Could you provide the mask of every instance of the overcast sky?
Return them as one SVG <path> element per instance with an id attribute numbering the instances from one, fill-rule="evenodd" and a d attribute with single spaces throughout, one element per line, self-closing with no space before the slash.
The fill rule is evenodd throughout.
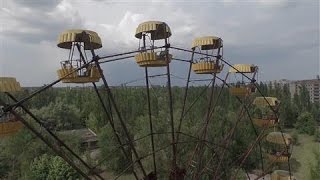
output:
<path id="1" fill-rule="evenodd" d="M 242 0 L 200 1 L 145 1 L 77 0 L 0 0 L 1 4 L 0 19 L 1 26 L 0 33 L 0 76 L 15 76 L 23 86 L 38 86 L 57 79 L 56 71 L 60 65 L 59 61 L 66 59 L 68 54 L 64 49 L 57 48 L 56 44 L 59 33 L 66 29 L 75 28 L 82 28 L 96 31 L 102 39 L 103 47 L 96 54 L 105 55 L 138 49 L 138 41 L 134 36 L 135 29 L 139 23 L 150 20 L 156 20 L 165 21 L 171 28 L 173 34 L 170 40 L 172 46 L 190 48 L 192 39 L 199 36 L 212 35 L 221 37 L 224 41 L 224 58 L 231 63 L 244 63 L 255 64 L 260 67 L 259 80 L 292 79 L 308 79 L 313 78 L 320 73 L 319 52 L 319 0 L 254 0 L 246 1 Z M 133 59 L 103 64 L 103 68 L 108 80 L 114 85 L 136 79 L 143 78 L 143 69 L 137 67 Z M 178 76 L 185 76 L 188 67 L 183 63 L 174 62 L 172 68 L 172 73 Z M 181 58 L 190 58 L 190 55 L 171 51 L 175 56 Z M 173 82 L 179 84 L 179 79 Z M 195 79 L 200 77 L 192 75 Z"/>

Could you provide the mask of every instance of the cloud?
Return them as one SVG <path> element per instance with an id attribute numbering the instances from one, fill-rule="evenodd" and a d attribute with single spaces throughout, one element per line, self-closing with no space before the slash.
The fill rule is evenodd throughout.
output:
<path id="1" fill-rule="evenodd" d="M 224 40 L 225 58 L 232 63 L 252 63 L 260 66 L 262 80 L 280 79 L 284 78 L 293 79 L 300 79 L 313 78 L 319 71 L 319 1 L 291 1 L 287 0 L 273 1 L 260 0 L 254 1 L 216 1 L 212 2 L 206 1 L 197 2 L 191 1 L 121 1 L 86 0 L 82 1 L 71 0 L 50 1 L 6 1 L 0 12 L 1 27 L 0 32 L 0 40 L 2 44 L 0 51 L 0 65 L 5 64 L 6 68 L 0 68 L 2 76 L 3 69 L 12 69 L 11 73 L 26 82 L 27 77 L 32 77 L 32 80 L 28 80 L 26 85 L 41 85 L 44 81 L 56 78 L 55 70 L 59 65 L 59 61 L 67 56 L 66 51 L 56 48 L 56 39 L 61 31 L 72 28 L 83 28 L 93 30 L 99 33 L 104 47 L 96 52 L 100 55 L 106 55 L 138 49 L 139 40 L 134 37 L 135 30 L 139 23 L 150 20 L 157 20 L 164 21 L 171 27 L 172 33 L 170 40 L 171 45 L 190 49 L 191 43 L 195 37 L 209 35 L 219 36 Z M 126 81 L 143 77 L 143 71 L 135 65 L 134 58 L 120 62 L 108 63 L 103 65 L 104 71 L 113 84 L 119 84 Z M 171 68 L 174 74 L 185 76 L 186 67 L 178 63 L 174 63 Z M 172 51 L 177 58 L 190 59 L 190 54 Z M 39 70 L 33 70 L 31 64 L 42 64 L 43 68 Z M 19 71 L 16 67 L 26 64 L 23 69 Z M 306 72 L 299 70 L 300 67 L 309 70 Z M 20 61 L 27 57 L 29 61 Z"/>
<path id="2" fill-rule="evenodd" d="M 78 27 L 82 27 L 82 20 L 77 10 L 73 9 L 72 5 L 68 1 L 64 0 L 65 1 L 53 1 L 49 4 L 43 3 L 47 1 L 13 1 L 8 3 L 7 6 L 2 8 L 0 13 L 1 17 L 1 20 L 5 20 L 1 30 L 0 38 L 5 39 L 17 39 L 25 43 L 39 43 L 42 41 L 57 41 L 57 36 L 62 30 L 70 28 Z M 60 2 L 58 3 L 51 3 L 53 2 Z M 18 6 L 21 4 L 23 6 Z"/>

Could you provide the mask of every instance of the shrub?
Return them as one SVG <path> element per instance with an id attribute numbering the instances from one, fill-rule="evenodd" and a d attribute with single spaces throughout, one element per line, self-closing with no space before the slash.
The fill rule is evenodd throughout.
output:
<path id="1" fill-rule="evenodd" d="M 300 114 L 295 125 L 295 126 L 299 133 L 303 133 L 311 135 L 315 135 L 314 134 L 316 130 L 316 123 L 315 119 L 314 119 L 312 114 L 308 112 L 304 112 Z"/>

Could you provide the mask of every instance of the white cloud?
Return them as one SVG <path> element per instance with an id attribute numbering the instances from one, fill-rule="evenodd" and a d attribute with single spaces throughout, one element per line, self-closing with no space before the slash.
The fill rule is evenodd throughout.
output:
<path id="1" fill-rule="evenodd" d="M 82 1 L 70 0 L 64 0 L 51 3 L 44 3 L 36 4 L 37 0 L 30 3 L 19 1 L 5 1 L 0 12 L 0 39 L 1 43 L 0 54 L 0 75 L 9 73 L 22 79 L 24 85 L 40 85 L 51 79 L 55 79 L 55 71 L 59 65 L 59 61 L 67 55 L 66 51 L 56 48 L 56 39 L 61 31 L 72 28 L 83 28 L 97 31 L 102 39 L 104 49 L 98 50 L 98 54 L 103 55 L 137 49 L 138 41 L 134 36 L 135 30 L 138 24 L 144 21 L 153 20 L 165 21 L 171 28 L 173 34 L 170 40 L 171 44 L 189 49 L 192 39 L 198 36 L 209 35 L 215 35 L 223 38 L 225 46 L 225 57 L 233 63 L 252 63 L 260 65 L 263 72 L 275 71 L 271 73 L 264 73 L 263 79 L 272 79 L 279 75 L 283 78 L 310 78 L 319 72 L 319 54 L 319 8 L 319 2 L 311 1 L 307 3 L 282 0 L 278 1 L 270 1 L 262 0 L 242 2 L 230 1 L 204 1 L 198 2 L 184 1 L 155 1 L 151 2 L 143 1 L 100 1 L 86 0 Z M 139 77 L 141 74 L 132 59 L 127 62 L 103 65 L 107 74 L 113 75 L 112 82 L 122 82 Z M 300 61 L 302 56 L 311 62 L 304 64 L 310 73 L 294 72 L 287 69 L 296 69 L 300 66 L 291 62 Z M 119 69 L 125 69 L 128 74 L 118 75 Z M 177 73 L 184 73 L 183 67 L 173 70 Z M 188 54 L 179 53 L 178 56 L 189 58 Z M 35 64 L 41 65 L 42 69 L 33 69 Z M 27 57 L 28 61 L 21 61 Z"/>
<path id="2" fill-rule="evenodd" d="M 1 30 L 0 39 L 7 39 L 11 38 L 18 39 L 27 43 L 38 43 L 44 40 L 52 41 L 56 41 L 57 34 L 66 28 L 82 27 L 82 20 L 77 10 L 75 10 L 72 6 L 67 0 L 59 1 L 61 3 L 52 3 L 50 8 L 46 5 L 41 3 L 41 7 L 37 6 L 21 6 L 13 1 L 9 1 L 5 6 L 0 12 L 1 18 L 5 20 L 5 22 L 2 26 Z M 30 4 L 26 3 L 26 5 L 34 5 L 37 1 L 31 1 L 34 3 Z M 40 10 L 42 6 L 44 9 Z"/>

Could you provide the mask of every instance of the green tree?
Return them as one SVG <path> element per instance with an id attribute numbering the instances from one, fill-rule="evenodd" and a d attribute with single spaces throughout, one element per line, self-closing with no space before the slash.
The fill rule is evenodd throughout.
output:
<path id="1" fill-rule="evenodd" d="M 50 152 L 45 144 L 38 139 L 34 138 L 32 134 L 26 129 L 22 129 L 20 132 L 13 136 L 2 139 L 0 145 L 1 149 L 0 153 L 0 157 L 2 157 L 0 164 L 2 164 L 7 170 L 6 175 L 8 179 L 18 179 L 20 178 L 25 179 L 25 177 L 29 172 L 29 168 L 30 162 L 32 162 L 34 158 L 46 152 Z"/>
<path id="2" fill-rule="evenodd" d="M 79 179 L 80 177 L 78 173 L 68 164 L 60 157 L 58 156 L 52 156 L 49 165 L 49 171 L 47 179 L 50 180 L 72 180 Z"/>
<path id="3" fill-rule="evenodd" d="M 298 108 L 296 105 L 296 104 L 290 102 L 290 99 L 285 99 L 281 101 L 280 112 L 280 123 L 282 124 L 286 127 L 293 128 L 295 124 L 299 115 Z"/>
<path id="4" fill-rule="evenodd" d="M 93 88 L 54 88 L 34 98 L 34 100 L 26 104 L 37 116 L 41 118 L 46 126 L 55 130 L 62 130 L 89 127 L 97 132 L 99 139 L 99 144 L 105 167 L 116 173 L 125 169 L 131 162 L 132 155 L 129 146 L 124 145 L 126 151 L 129 155 L 129 160 L 125 157 L 107 120 L 107 115 L 103 110 Z M 70 171 L 62 164 L 62 158 L 55 159 L 53 153 L 36 137 L 24 132 L 23 136 L 19 135 L 0 144 L 3 151 L 0 151 L 0 178 L 17 179 L 25 179 L 30 172 L 31 163 L 36 173 L 43 179 L 61 174 L 67 174 L 63 170 Z M 150 134 L 148 112 L 145 88 L 122 87 L 124 88 L 113 88 L 112 93 L 123 120 L 128 129 L 131 139 L 136 139 L 134 144 L 140 156 L 150 154 L 151 150 L 150 137 L 145 135 Z M 177 146 L 178 150 L 178 161 L 179 167 L 184 167 L 190 158 L 198 140 L 206 115 L 210 90 L 202 86 L 190 86 L 186 102 L 185 114 L 182 121 L 181 132 Z M 282 87 L 278 84 L 273 87 L 260 83 L 259 87 L 264 95 L 277 97 L 281 100 L 280 121 L 287 127 L 296 126 L 300 132 L 307 133 L 315 126 L 313 122 L 320 119 L 319 106 L 314 105 L 310 106 L 307 92 L 302 89 L 300 94 L 295 95 L 292 101 L 288 86 Z M 221 96 L 217 99 L 221 87 L 216 86 L 213 104 L 217 102 L 215 111 L 209 124 L 206 138 L 209 142 L 204 149 L 203 162 L 212 157 L 214 153 L 221 154 L 223 149 L 219 147 L 225 140 L 238 119 L 240 110 L 242 106 L 234 96 L 230 95 L 228 89 L 223 89 Z M 170 166 L 170 159 L 172 158 L 169 110 L 168 103 L 168 95 L 166 87 L 153 87 L 150 89 L 152 117 L 155 145 L 156 149 L 168 147 L 156 153 L 158 172 L 163 173 L 163 178 L 167 177 Z M 234 167 L 230 164 L 239 158 L 239 154 L 243 154 L 254 140 L 256 136 L 249 118 L 245 116 L 237 126 L 235 133 L 225 154 L 221 169 L 225 170 L 225 180 L 230 176 Z M 182 102 L 185 88 L 173 87 L 174 124 L 177 131 L 182 109 Z M 115 112 L 115 108 L 110 109 L 109 101 L 104 89 L 100 88 L 99 90 L 108 110 L 112 112 L 114 125 L 123 144 L 127 143 L 127 138 Z M 254 149 L 242 167 L 248 171 L 259 166 L 260 156 L 258 149 Z M 142 160 L 148 172 L 152 170 L 152 155 Z M 255 115 L 262 115 L 267 113 L 270 109 L 257 110 Z M 67 139 L 60 137 L 75 149 L 77 142 L 71 142 Z M 300 113 L 305 111 L 311 112 L 314 120 L 310 119 L 310 114 Z M 214 158 L 210 164 L 217 164 L 218 160 Z M 47 176 L 44 178 L 40 172 L 47 172 Z M 41 156 L 45 153 L 47 157 Z M 27 95 L 23 95 L 20 99 Z M 259 133 L 259 128 L 256 128 Z"/>
<path id="5" fill-rule="evenodd" d="M 308 112 L 302 112 L 304 113 L 300 114 L 295 125 L 295 126 L 299 133 L 305 133 L 310 135 L 314 135 L 316 128 L 316 121 L 314 119 L 312 114 Z"/>
<path id="6" fill-rule="evenodd" d="M 311 109 L 311 105 L 309 93 L 305 86 L 302 86 L 300 90 L 300 97 L 299 95 L 300 99 L 301 105 L 302 110 L 310 111 Z"/>
<path id="7" fill-rule="evenodd" d="M 79 179 L 80 177 L 75 170 L 64 161 L 61 157 L 57 156 L 53 156 L 45 154 L 41 156 L 36 158 L 35 159 L 31 164 L 30 169 L 29 179 L 38 180 L 63 180 L 67 179 L 68 180 Z"/>
<path id="8" fill-rule="evenodd" d="M 84 127 L 85 123 L 85 122 L 81 120 L 80 115 L 80 111 L 76 106 L 71 104 L 67 104 L 63 101 L 57 101 L 51 103 L 47 106 L 45 106 L 37 110 L 33 110 L 34 114 L 38 117 L 41 117 L 45 126 L 51 129 L 59 130 L 63 130 L 76 129 Z"/>
<path id="9" fill-rule="evenodd" d="M 51 159 L 49 155 L 45 154 L 39 157 L 35 158 L 31 165 L 30 170 L 30 179 L 38 180 L 42 180 L 47 179 L 47 177 L 49 173 L 49 166 Z"/>

